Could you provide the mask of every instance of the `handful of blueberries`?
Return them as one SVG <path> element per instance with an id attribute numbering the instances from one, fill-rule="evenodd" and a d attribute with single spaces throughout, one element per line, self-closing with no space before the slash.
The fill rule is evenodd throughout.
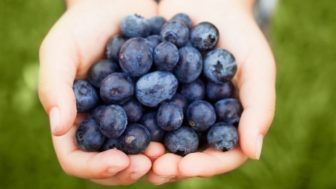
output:
<path id="1" fill-rule="evenodd" d="M 138 15 L 131 15 L 124 18 L 120 25 L 121 34 L 113 37 L 107 45 L 106 52 L 106 59 L 99 61 L 90 68 L 87 80 L 76 80 L 73 86 L 78 113 L 89 113 L 89 117 L 79 124 L 76 134 L 76 140 L 80 149 L 87 151 L 104 151 L 109 149 L 116 148 L 128 154 L 137 154 L 143 152 L 151 141 L 162 142 L 168 151 L 182 156 L 210 146 L 224 152 L 235 147 L 238 142 L 237 126 L 242 112 L 242 107 L 239 101 L 233 97 L 235 89 L 231 80 L 235 75 L 237 68 L 234 56 L 226 50 L 216 47 L 219 37 L 218 29 L 212 24 L 208 22 L 203 22 L 193 26 L 190 17 L 183 13 L 179 13 L 168 21 L 159 16 L 146 19 Z"/>

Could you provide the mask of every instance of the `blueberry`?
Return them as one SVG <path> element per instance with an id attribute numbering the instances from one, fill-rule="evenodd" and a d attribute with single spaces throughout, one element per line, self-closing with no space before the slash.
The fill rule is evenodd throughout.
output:
<path id="1" fill-rule="evenodd" d="M 149 144 L 151 138 L 150 137 L 150 133 L 147 128 L 140 124 L 132 124 L 127 126 L 127 128 L 125 132 L 122 136 L 120 140 L 120 146 L 121 150 L 127 154 L 137 154 L 142 152 L 146 149 Z"/>
<path id="2" fill-rule="evenodd" d="M 116 138 L 122 135 L 126 128 L 127 123 L 127 117 L 126 113 L 123 108 L 117 105 L 110 105 L 105 108 L 104 109 L 99 120 L 99 128 L 102 133 L 103 134 L 107 137 L 110 138 Z"/>
<path id="3" fill-rule="evenodd" d="M 119 58 L 119 53 L 122 46 L 125 42 L 126 41 L 122 36 L 118 35 L 116 35 L 108 42 L 106 50 L 106 56 L 108 59 L 117 61 Z"/>
<path id="4" fill-rule="evenodd" d="M 190 32 L 188 27 L 183 23 L 176 21 L 169 21 L 171 22 L 167 22 L 162 28 L 161 32 L 161 36 L 163 40 L 168 41 L 175 44 L 176 46 L 181 47 L 185 45 L 188 42 L 189 38 L 189 34 Z"/>
<path id="5" fill-rule="evenodd" d="M 187 47 L 184 47 L 179 50 L 179 54 L 180 56 L 179 61 L 174 70 L 174 72 L 176 76 L 181 83 L 189 83 L 197 79 L 200 75 L 202 71 L 203 61 L 202 62 L 202 57 L 199 51 L 196 49 L 190 46 L 185 46 Z"/>
<path id="6" fill-rule="evenodd" d="M 109 138 L 111 139 L 107 139 L 103 145 L 102 149 L 100 150 L 103 151 L 104 151 L 116 148 L 116 149 L 120 149 L 119 138 Z"/>
<path id="7" fill-rule="evenodd" d="M 119 55 L 119 63 L 122 70 L 126 73 L 133 77 L 137 77 L 141 76 L 149 71 L 151 67 L 153 62 L 152 51 L 151 47 L 147 44 L 146 39 L 142 38 L 134 38 L 127 40 L 121 48 Z"/>
<path id="8" fill-rule="evenodd" d="M 196 151 L 199 145 L 199 139 L 197 133 L 192 129 L 188 127 L 184 126 L 183 126 L 178 129 L 174 131 L 170 132 L 167 133 L 164 140 L 164 143 L 169 152 L 170 152 L 183 156 Z"/>
<path id="9" fill-rule="evenodd" d="M 104 110 L 107 106 L 103 105 L 101 105 L 97 106 L 91 113 L 91 115 L 98 123 L 99 121 L 102 116 L 102 114 Z"/>
<path id="10" fill-rule="evenodd" d="M 163 137 L 164 137 L 165 131 L 160 128 L 157 123 L 156 117 L 156 113 L 155 112 L 151 112 L 146 114 L 142 117 L 141 123 L 150 131 L 151 135 L 151 139 L 152 141 L 156 141 L 158 142 L 162 141 Z"/>
<path id="11" fill-rule="evenodd" d="M 234 56 L 229 52 L 223 49 L 214 49 L 206 54 L 204 61 L 204 73 L 207 78 L 212 81 L 216 83 L 223 83 L 228 80 L 231 80 L 235 74 L 237 70 L 237 67 Z"/>
<path id="12" fill-rule="evenodd" d="M 224 98 L 230 98 L 234 96 L 234 86 L 231 81 L 227 81 L 222 84 L 217 84 L 210 81 L 209 81 L 207 85 L 207 87 L 206 91 L 208 99 L 213 101 L 217 101 Z"/>
<path id="13" fill-rule="evenodd" d="M 83 80 L 76 80 L 73 85 L 73 89 L 76 101 L 76 103 L 77 111 L 81 113 L 90 111 L 92 109 L 97 105 L 98 101 L 98 96 L 96 91 L 92 85 L 87 81 Z"/>
<path id="14" fill-rule="evenodd" d="M 227 98 L 229 99 L 223 99 L 217 102 L 216 101 L 215 107 L 217 115 L 219 120 L 230 124 L 236 125 L 239 123 L 241 114 L 242 112 L 242 107 L 240 103 L 237 99 L 231 98 Z"/>
<path id="15" fill-rule="evenodd" d="M 170 131 L 175 130 L 182 126 L 184 116 L 182 108 L 172 103 L 170 103 L 166 102 L 161 104 L 157 112 L 157 117 L 156 115 L 158 126 L 159 124 L 160 128 L 166 131 Z"/>
<path id="16" fill-rule="evenodd" d="M 80 124 L 76 132 L 76 141 L 80 149 L 87 151 L 99 151 L 105 140 L 105 138 L 100 132 L 98 127 L 98 123 L 92 118 L 89 118 L 80 123 Z"/>
<path id="17" fill-rule="evenodd" d="M 109 60 L 101 60 L 92 66 L 89 71 L 88 78 L 89 82 L 94 86 L 98 88 L 100 87 L 102 80 L 103 80 L 111 73 L 119 71 L 118 65 L 116 63 Z"/>
<path id="18" fill-rule="evenodd" d="M 207 51 L 213 49 L 216 45 L 218 41 L 219 37 L 219 32 L 217 28 L 212 24 L 208 22 L 201 22 L 192 29 L 190 38 L 191 38 L 192 45 L 201 51 Z"/>
<path id="19" fill-rule="evenodd" d="M 183 23 L 189 28 L 193 27 L 192 26 L 192 21 L 190 17 L 188 15 L 184 13 L 179 13 L 175 15 L 171 18 L 170 22 L 171 21 L 177 21 Z"/>
<path id="20" fill-rule="evenodd" d="M 161 43 L 161 36 L 157 35 L 152 35 L 148 37 L 147 36 L 146 41 L 151 50 L 151 52 L 153 52 L 157 45 Z"/>
<path id="21" fill-rule="evenodd" d="M 190 83 L 182 85 L 181 88 L 181 94 L 190 102 L 197 100 L 201 100 L 204 99 L 205 93 L 205 86 L 202 80 L 198 79 Z"/>
<path id="22" fill-rule="evenodd" d="M 148 19 L 148 24 L 150 29 L 150 33 L 153 34 L 160 34 L 162 26 L 166 23 L 165 17 L 164 19 L 162 16 L 155 16 Z"/>
<path id="23" fill-rule="evenodd" d="M 137 101 L 133 99 L 134 100 L 131 100 L 122 105 L 122 106 L 125 111 L 127 115 L 128 121 L 132 123 L 134 122 L 138 122 L 141 118 L 143 114 L 143 110 L 144 111 L 141 104 Z"/>
<path id="24" fill-rule="evenodd" d="M 165 42 L 160 43 L 155 49 L 153 54 L 154 62 L 158 70 L 170 71 L 174 69 L 174 68 L 178 62 L 179 58 L 179 51 L 176 46 L 172 43 L 168 42 L 165 41 Z"/>
<path id="25" fill-rule="evenodd" d="M 183 109 L 183 112 L 185 112 L 188 104 L 187 101 L 187 99 L 182 95 L 177 93 L 169 102 L 178 106 Z"/>
<path id="26" fill-rule="evenodd" d="M 137 37 L 146 37 L 149 33 L 148 23 L 146 19 L 140 15 L 134 14 L 135 15 L 130 15 L 124 18 L 121 23 L 120 28 L 122 35 L 128 38 Z"/>
<path id="27" fill-rule="evenodd" d="M 132 81 L 127 75 L 123 73 L 116 72 L 109 75 L 102 81 L 100 91 L 100 95 L 104 102 L 109 103 L 107 104 L 114 103 L 119 103 L 123 102 L 131 97 L 134 93 L 134 86 Z"/>
<path id="28" fill-rule="evenodd" d="M 178 82 L 174 75 L 169 72 L 160 71 L 156 71 L 150 73 L 143 76 L 137 81 L 136 86 L 136 96 L 139 102 L 146 106 L 150 107 L 154 107 L 156 106 L 163 101 L 171 99 L 175 94 L 178 86 Z"/>
<path id="29" fill-rule="evenodd" d="M 197 131 L 204 131 L 206 130 L 212 125 L 216 122 L 216 114 L 215 110 L 211 104 L 206 101 L 201 100 L 197 100 L 190 104 L 187 109 L 187 116 L 188 122 L 191 127 Z"/>
<path id="30" fill-rule="evenodd" d="M 238 133 L 236 127 L 226 123 L 220 122 L 221 123 L 217 123 L 210 128 L 207 134 L 207 138 L 209 146 L 213 147 L 218 150 L 225 151 L 232 149 L 237 145 L 238 141 Z"/>

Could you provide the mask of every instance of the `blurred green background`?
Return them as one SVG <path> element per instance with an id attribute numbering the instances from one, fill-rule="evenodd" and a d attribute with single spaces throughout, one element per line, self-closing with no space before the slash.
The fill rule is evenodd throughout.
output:
<path id="1" fill-rule="evenodd" d="M 194 179 L 163 186 L 160 188 L 223 188 L 227 189 L 242 188 L 312 188 L 336 188 L 336 100 L 336 1 L 326 0 L 282 0 L 277 9 L 271 30 L 271 41 L 277 60 L 278 73 L 277 94 L 277 111 L 275 121 L 265 142 L 264 149 L 261 161 L 251 161 L 241 168 L 231 173 L 208 179 Z M 83 180 L 66 176 L 58 165 L 51 143 L 47 118 L 37 98 L 36 91 L 38 64 L 38 49 L 42 39 L 51 26 L 64 11 L 64 6 L 61 1 L 41 0 L 37 1 L 1 0 L 0 5 L 0 189 L 21 188 L 48 189 L 71 188 L 105 188 Z M 155 188 L 143 182 L 138 184 L 123 188 L 136 188 L 140 187 Z"/>

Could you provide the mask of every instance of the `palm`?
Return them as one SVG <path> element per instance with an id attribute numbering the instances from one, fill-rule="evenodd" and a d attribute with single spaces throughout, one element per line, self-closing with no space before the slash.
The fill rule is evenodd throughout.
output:
<path id="1" fill-rule="evenodd" d="M 129 184 L 134 182 L 147 173 L 151 167 L 151 161 L 165 152 L 161 144 L 151 143 L 144 154 L 134 155 L 128 156 L 118 150 L 113 149 L 100 153 L 92 153 L 80 151 L 74 141 L 75 129 L 82 116 L 76 116 L 76 107 L 72 87 L 73 81 L 77 78 L 83 78 L 92 64 L 102 57 L 106 44 L 111 36 L 118 32 L 119 24 L 120 20 L 124 17 L 135 12 L 141 14 L 146 17 L 154 16 L 156 11 L 156 6 L 152 1 L 122 0 L 111 1 L 107 0 L 98 0 L 94 2 L 90 1 L 84 1 L 80 2 L 68 10 L 56 24 L 49 33 L 42 44 L 40 53 L 41 65 L 39 95 L 42 103 L 47 112 L 49 112 L 52 128 L 53 137 L 53 142 L 57 156 L 64 171 L 71 175 L 92 180 L 98 183 L 108 185 L 125 184 Z"/>
<path id="2" fill-rule="evenodd" d="M 161 184 L 171 180 L 180 179 L 197 176 L 206 177 L 227 172 L 236 168 L 243 164 L 248 157 L 255 159 L 259 158 L 262 142 L 262 138 L 266 133 L 269 126 L 273 118 L 275 94 L 274 92 L 275 74 L 274 61 L 270 50 L 265 39 L 254 21 L 252 16 L 245 11 L 234 6 L 227 10 L 219 9 L 227 2 L 216 0 L 206 2 L 199 0 L 192 0 L 178 1 L 172 0 L 170 1 L 163 1 L 160 6 L 160 14 L 167 18 L 171 18 L 177 12 L 184 12 L 188 14 L 192 17 L 194 23 L 198 23 L 204 21 L 208 21 L 217 26 L 220 32 L 220 38 L 218 47 L 229 50 L 235 56 L 238 68 L 234 81 L 238 89 L 237 93 L 242 103 L 244 110 L 239 126 L 240 146 L 233 150 L 228 152 L 220 152 L 213 149 L 207 149 L 202 152 L 193 153 L 183 157 L 168 153 L 157 159 L 153 164 L 153 170 L 149 176 L 149 180 L 155 183 Z"/>

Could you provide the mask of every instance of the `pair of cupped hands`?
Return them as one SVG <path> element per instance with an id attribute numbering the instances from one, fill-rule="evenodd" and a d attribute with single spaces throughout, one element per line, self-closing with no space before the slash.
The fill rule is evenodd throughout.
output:
<path id="1" fill-rule="evenodd" d="M 53 143 L 60 165 L 67 174 L 78 177 L 88 179 L 96 183 L 107 185 L 123 185 L 132 184 L 144 176 L 153 184 L 160 184 L 195 177 L 209 177 L 236 169 L 248 159 L 259 159 L 261 154 L 263 139 L 269 129 L 274 115 L 275 99 L 275 65 L 273 56 L 268 44 L 253 18 L 252 11 L 252 2 L 247 4 L 248 0 L 211 0 L 207 1 L 199 0 L 165 0 L 158 4 L 151 0 L 81 0 L 73 3 L 52 28 L 42 43 L 40 51 L 40 60 L 39 97 L 46 111 L 49 115 Z M 235 56 L 238 66 L 238 70 L 234 82 L 238 89 L 237 94 L 244 108 L 238 129 L 239 133 L 239 147 L 227 152 L 222 152 L 210 149 L 190 154 L 184 157 L 165 152 L 164 145 L 152 141 L 143 154 L 133 155 L 127 155 L 117 149 L 113 149 L 99 153 L 82 151 L 77 147 L 74 136 L 78 123 L 81 119 L 81 115 L 77 115 L 75 99 L 72 88 L 75 79 L 84 79 L 90 66 L 103 57 L 105 47 L 109 39 L 119 32 L 119 24 L 125 16 L 136 13 L 148 18 L 159 14 L 167 19 L 180 12 L 188 14 L 193 20 L 194 24 L 203 21 L 209 21 L 218 27 L 220 34 L 219 47 L 229 50 Z"/>

